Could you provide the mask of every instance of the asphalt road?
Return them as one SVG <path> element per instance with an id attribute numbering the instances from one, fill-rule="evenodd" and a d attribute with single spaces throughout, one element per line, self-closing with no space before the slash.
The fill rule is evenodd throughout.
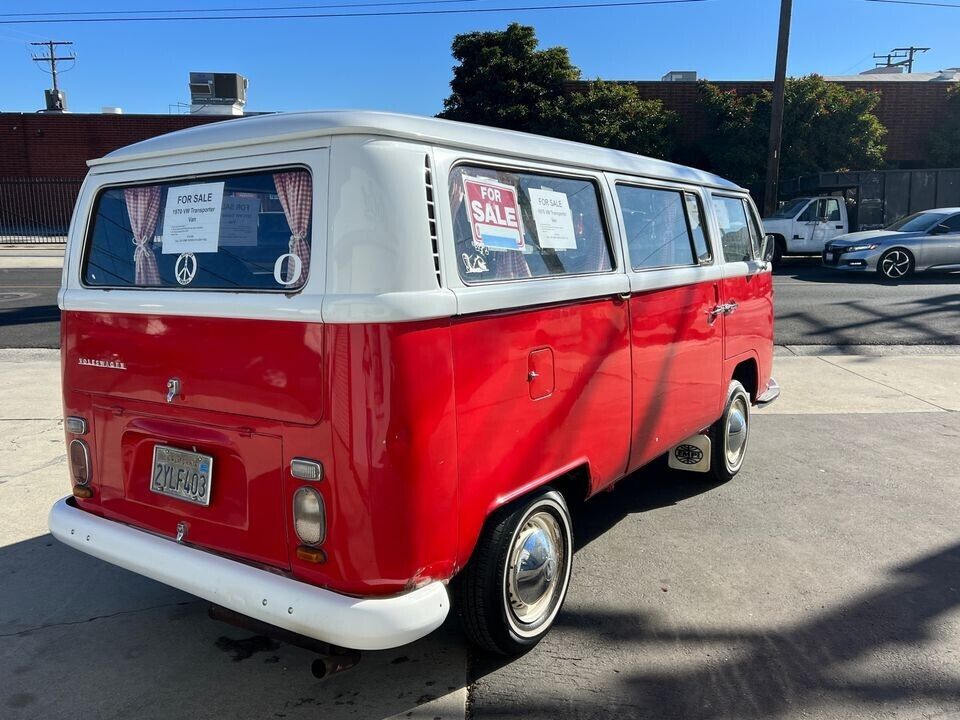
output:
<path id="1" fill-rule="evenodd" d="M 421 641 L 389 652 L 366 653 L 357 668 L 320 683 L 310 676 L 308 652 L 207 619 L 204 602 L 67 548 L 53 540 L 43 529 L 47 507 L 68 487 L 58 420 L 0 420 L 12 473 L 0 481 L 0 717 L 19 719 L 170 717 L 297 718 L 539 719 L 771 720 L 954 717 L 960 710 L 960 540 L 955 522 L 960 494 L 955 472 L 945 472 L 944 451 L 960 439 L 960 413 L 771 415 L 756 414 L 746 466 L 733 482 L 717 486 L 698 479 L 650 472 L 633 476 L 574 511 L 577 545 L 571 590 L 553 631 L 533 652 L 508 662 L 466 652 L 456 620 Z M 22 465 L 26 447 L 40 463 L 30 470 Z"/>
<path id="2" fill-rule="evenodd" d="M 61 271 L 52 269 L 0 269 L 0 348 L 55 348 L 59 346 L 59 310 L 57 306 L 57 293 L 60 283 Z"/>
<path id="3" fill-rule="evenodd" d="M 817 260 L 789 259 L 775 274 L 776 343 L 782 345 L 960 345 L 960 273 L 918 276 L 899 283 L 886 283 L 871 277 L 853 276 L 822 268 Z M 0 347 L 58 348 L 59 336 L 56 294 L 61 271 L 49 269 L 0 269 Z"/>
<path id="4" fill-rule="evenodd" d="M 775 273 L 775 342 L 780 345 L 960 345 L 960 273 L 918 275 L 896 283 L 882 281 L 874 276 L 861 276 L 823 268 L 817 259 L 787 259 Z"/>

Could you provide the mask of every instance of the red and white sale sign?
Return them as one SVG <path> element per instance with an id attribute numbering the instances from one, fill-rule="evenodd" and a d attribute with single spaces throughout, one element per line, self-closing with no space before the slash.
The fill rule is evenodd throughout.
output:
<path id="1" fill-rule="evenodd" d="M 520 212 L 516 190 L 512 186 L 484 178 L 472 178 L 464 177 L 463 182 L 466 201 L 470 218 L 474 242 L 491 249 L 508 250 L 524 250 L 524 241 L 521 227 Z"/>

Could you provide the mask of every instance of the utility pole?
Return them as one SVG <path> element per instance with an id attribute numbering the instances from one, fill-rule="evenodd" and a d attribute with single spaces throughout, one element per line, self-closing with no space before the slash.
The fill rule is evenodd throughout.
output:
<path id="1" fill-rule="evenodd" d="M 913 72 L 913 68 L 915 55 L 929 51 L 930 47 L 917 47 L 912 46 L 906 47 L 895 48 L 886 55 L 880 54 L 874 54 L 874 60 L 884 60 L 884 63 L 875 63 L 876 67 L 905 67 L 908 74 Z"/>
<path id="2" fill-rule="evenodd" d="M 48 111 L 62 111 L 66 109 L 65 94 L 61 92 L 58 85 L 57 66 L 57 61 L 76 61 L 76 55 L 72 52 L 64 56 L 57 56 L 57 46 L 69 46 L 74 44 L 70 41 L 57 41 L 49 40 L 41 42 L 31 42 L 30 46 L 45 46 L 48 50 L 48 54 L 35 53 L 31 55 L 33 61 L 49 64 L 49 72 L 52 78 L 53 90 L 46 92 Z"/>
<path id="3" fill-rule="evenodd" d="M 784 109 L 785 82 L 792 8 L 792 0 L 781 0 L 778 42 L 771 114 L 771 121 L 768 150 L 767 172 L 764 196 L 764 215 L 769 216 L 775 212 L 777 204 L 780 158 Z"/>

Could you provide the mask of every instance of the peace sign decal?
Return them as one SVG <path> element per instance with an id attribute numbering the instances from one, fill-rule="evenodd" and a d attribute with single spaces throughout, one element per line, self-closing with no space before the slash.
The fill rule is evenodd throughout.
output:
<path id="1" fill-rule="evenodd" d="M 198 266 L 196 258 L 193 253 L 188 252 L 180 254 L 175 265 L 176 278 L 179 284 L 183 286 L 190 284 L 196 275 Z"/>

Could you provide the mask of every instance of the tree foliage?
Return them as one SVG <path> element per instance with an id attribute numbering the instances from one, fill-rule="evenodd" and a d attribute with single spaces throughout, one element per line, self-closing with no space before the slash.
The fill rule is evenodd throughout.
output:
<path id="1" fill-rule="evenodd" d="M 929 151 L 932 167 L 960 167 L 960 84 L 956 84 L 948 90 L 946 112 L 931 135 Z"/>
<path id="2" fill-rule="evenodd" d="M 780 177 L 787 178 L 815 172 L 849 169 L 872 169 L 882 165 L 885 148 L 882 142 L 885 129 L 873 112 L 879 101 L 878 94 L 859 90 L 850 90 L 837 83 L 827 83 L 821 76 L 812 75 L 788 80 L 786 86 Z M 713 170 L 742 184 L 749 185 L 763 181 L 766 169 L 767 142 L 770 126 L 772 95 L 769 91 L 742 95 L 703 81 L 700 86 L 700 97 L 710 128 L 703 150 Z"/>
<path id="3" fill-rule="evenodd" d="M 453 69 L 450 96 L 444 100 L 443 118 L 570 139 L 602 146 L 664 157 L 671 151 L 676 115 L 665 110 L 660 100 L 642 100 L 634 87 L 597 80 L 581 92 L 567 93 L 564 83 L 581 78 L 580 70 L 571 63 L 567 49 L 560 47 L 540 49 L 534 28 L 514 23 L 502 31 L 473 32 L 457 35 L 452 44 L 452 53 L 458 63 Z"/>
<path id="4" fill-rule="evenodd" d="M 676 113 L 666 110 L 661 100 L 643 100 L 633 85 L 596 80 L 584 91 L 568 95 L 565 114 L 566 124 L 555 133 L 558 137 L 628 151 L 659 158 L 667 158 L 673 150 L 678 117 Z"/>

